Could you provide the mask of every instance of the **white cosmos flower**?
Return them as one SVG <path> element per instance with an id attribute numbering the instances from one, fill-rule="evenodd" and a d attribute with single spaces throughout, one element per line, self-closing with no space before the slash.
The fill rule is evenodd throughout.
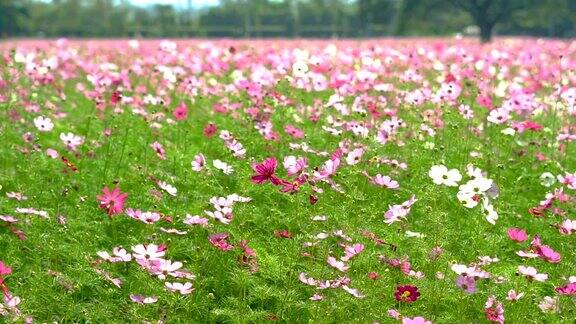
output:
<path id="1" fill-rule="evenodd" d="M 484 197 L 483 200 L 483 205 L 482 205 L 484 209 L 485 215 L 486 220 L 493 225 L 495 225 L 497 218 L 498 220 L 498 215 L 494 208 L 490 203 L 488 199 L 489 198 Z"/>
<path id="2" fill-rule="evenodd" d="M 173 196 L 176 196 L 177 194 L 177 188 L 163 181 L 159 181 L 158 184 L 158 186 L 169 194 Z"/>
<path id="3" fill-rule="evenodd" d="M 308 66 L 305 62 L 301 61 L 296 61 L 292 66 L 292 75 L 295 77 L 305 77 L 309 69 L 308 70 Z"/>
<path id="4" fill-rule="evenodd" d="M 542 186 L 548 187 L 552 186 L 556 181 L 556 179 L 552 173 L 548 172 L 544 172 L 540 177 L 540 182 Z"/>
<path id="5" fill-rule="evenodd" d="M 453 169 L 449 170 L 443 165 L 436 165 L 432 166 L 428 173 L 428 174 L 432 179 L 435 184 L 440 185 L 453 186 L 457 186 L 459 181 L 462 179 L 462 175 L 460 173 L 457 169 Z"/>
<path id="6" fill-rule="evenodd" d="M 217 169 L 221 170 L 224 173 L 228 175 L 229 175 L 233 172 L 233 168 L 231 166 L 224 162 L 218 159 L 214 160 L 213 161 L 213 166 Z"/>
<path id="7" fill-rule="evenodd" d="M 470 180 L 465 184 L 459 186 L 459 190 L 464 192 L 468 192 L 474 194 L 481 194 L 489 190 L 492 186 L 493 180 L 481 177 L 480 178 L 476 178 L 472 180 Z"/>
<path id="8" fill-rule="evenodd" d="M 467 191 L 459 191 L 457 195 L 458 200 L 462 203 L 464 207 L 469 208 L 473 208 L 478 205 L 478 200 L 475 199 L 475 194 L 471 192 Z"/>
<path id="9" fill-rule="evenodd" d="M 54 126 L 50 118 L 39 116 L 40 117 L 36 117 L 33 121 L 35 125 L 38 130 L 44 132 L 48 132 L 52 130 Z"/>

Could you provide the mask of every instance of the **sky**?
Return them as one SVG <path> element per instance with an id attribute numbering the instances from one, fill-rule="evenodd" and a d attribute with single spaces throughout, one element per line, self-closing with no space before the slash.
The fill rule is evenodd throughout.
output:
<path id="1" fill-rule="evenodd" d="M 186 7 L 188 4 L 188 0 L 130 0 L 131 4 L 146 6 L 154 4 L 168 4 L 173 5 L 179 7 Z M 191 0 L 192 6 L 195 8 L 199 8 L 216 5 L 219 3 L 219 0 Z"/>

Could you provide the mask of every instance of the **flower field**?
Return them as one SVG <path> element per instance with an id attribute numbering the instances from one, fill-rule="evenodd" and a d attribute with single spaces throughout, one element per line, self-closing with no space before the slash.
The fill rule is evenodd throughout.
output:
<path id="1" fill-rule="evenodd" d="M 471 39 L 424 39 L 347 41 L 227 40 L 93 40 L 13 41 L 0 43 L 0 310 L 0 321 L 40 322 L 250 323 L 254 322 L 411 323 L 574 323 L 576 306 L 576 41 L 501 38 L 484 46 Z"/>

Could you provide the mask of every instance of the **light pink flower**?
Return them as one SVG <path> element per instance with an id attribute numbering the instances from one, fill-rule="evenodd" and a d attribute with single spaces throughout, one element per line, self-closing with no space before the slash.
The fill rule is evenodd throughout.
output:
<path id="1" fill-rule="evenodd" d="M 107 186 L 102 189 L 103 194 L 96 197 L 100 202 L 100 209 L 106 209 L 109 216 L 121 213 L 123 211 L 123 207 L 126 199 L 128 197 L 128 193 L 122 193 L 119 187 L 115 187 L 112 192 Z"/>
<path id="2" fill-rule="evenodd" d="M 522 230 L 524 229 L 516 228 L 509 228 L 507 232 L 509 238 L 514 241 L 519 242 L 524 242 L 527 238 L 528 237 L 526 231 Z"/>
<path id="3" fill-rule="evenodd" d="M 169 290 L 173 292 L 177 292 L 183 295 L 191 294 L 194 289 L 191 282 L 185 282 L 184 284 L 177 282 L 165 282 L 165 287 Z"/>
<path id="4" fill-rule="evenodd" d="M 166 158 L 166 153 L 161 143 L 157 142 L 150 144 L 151 148 L 155 151 L 157 155 L 160 159 L 165 160 Z"/>
<path id="5" fill-rule="evenodd" d="M 347 265 L 342 261 L 340 261 L 335 258 L 331 256 L 329 256 L 327 260 L 328 264 L 333 267 L 340 271 L 345 272 L 349 269 L 349 266 Z"/>

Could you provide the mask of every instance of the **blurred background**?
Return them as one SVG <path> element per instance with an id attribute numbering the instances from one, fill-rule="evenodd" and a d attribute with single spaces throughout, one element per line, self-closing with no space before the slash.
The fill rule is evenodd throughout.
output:
<path id="1" fill-rule="evenodd" d="M 486 42 L 494 35 L 552 37 L 564 38 L 576 36 L 576 0 L 155 0 L 0 0 L 0 38 L 48 38 L 63 37 L 86 38 L 188 38 L 192 37 L 213 38 L 354 38 L 413 36 L 477 35 Z"/>

